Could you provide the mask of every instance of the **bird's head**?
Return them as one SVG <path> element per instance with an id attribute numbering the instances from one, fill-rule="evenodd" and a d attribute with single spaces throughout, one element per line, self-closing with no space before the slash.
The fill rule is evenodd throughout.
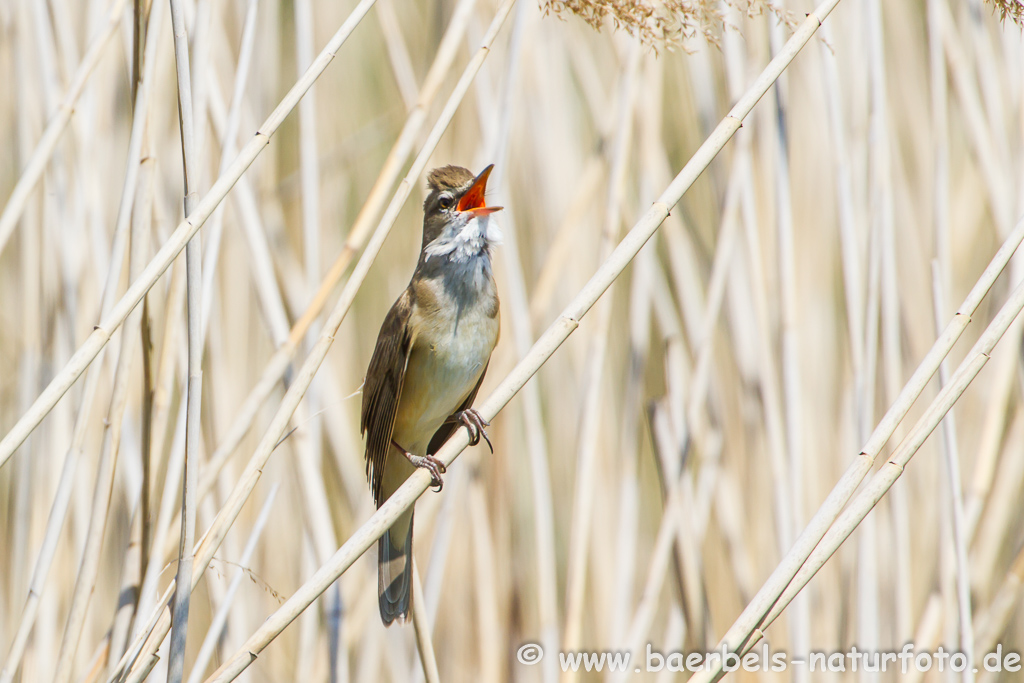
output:
<path id="1" fill-rule="evenodd" d="M 487 166 L 479 175 L 475 176 L 465 168 L 451 165 L 435 169 L 428 176 L 429 193 L 424 203 L 423 248 L 424 258 L 445 257 L 464 262 L 487 251 L 490 245 L 499 244 L 501 240 L 501 233 L 491 215 L 503 207 L 497 206 L 487 206 L 485 200 L 486 182 L 494 165 Z"/>

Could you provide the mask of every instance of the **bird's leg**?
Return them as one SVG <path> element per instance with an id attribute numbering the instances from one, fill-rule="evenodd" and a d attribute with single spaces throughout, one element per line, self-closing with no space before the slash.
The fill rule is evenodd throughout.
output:
<path id="1" fill-rule="evenodd" d="M 477 445 L 480 441 L 481 437 L 485 440 L 493 455 L 494 449 L 484 427 L 491 426 L 476 409 L 470 408 L 458 412 L 449 417 L 445 422 L 452 423 L 456 423 L 464 425 L 469 433 L 469 444 L 473 446 Z"/>
<path id="2" fill-rule="evenodd" d="M 427 469 L 431 476 L 432 480 L 432 485 L 437 493 L 443 489 L 443 480 L 441 475 L 446 472 L 446 466 L 442 461 L 431 455 L 418 456 L 407 451 L 392 439 L 392 443 L 409 461 L 414 467 Z"/>

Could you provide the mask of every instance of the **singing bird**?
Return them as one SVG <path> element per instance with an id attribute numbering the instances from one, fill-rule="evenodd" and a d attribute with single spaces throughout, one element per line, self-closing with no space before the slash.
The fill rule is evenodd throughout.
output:
<path id="1" fill-rule="evenodd" d="M 417 467 L 429 470 L 434 486 L 440 491 L 445 465 L 433 456 L 459 426 L 466 426 L 473 446 L 483 437 L 491 447 L 484 428 L 489 425 L 472 406 L 499 336 L 499 301 L 492 273 L 491 247 L 500 243 L 501 234 L 491 214 L 502 207 L 486 206 L 484 195 L 492 164 L 476 177 L 464 167 L 447 166 L 433 170 L 428 177 L 429 193 L 424 203 L 423 235 L 420 257 L 412 278 L 383 321 L 363 385 L 361 432 L 366 435 L 367 476 L 378 509 Z M 413 509 L 408 509 L 378 541 L 378 586 L 380 615 L 385 625 L 408 620 L 411 608 Z"/>

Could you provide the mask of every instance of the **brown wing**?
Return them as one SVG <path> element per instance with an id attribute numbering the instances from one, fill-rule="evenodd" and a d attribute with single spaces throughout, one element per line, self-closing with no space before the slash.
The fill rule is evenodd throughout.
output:
<path id="1" fill-rule="evenodd" d="M 382 324 L 363 387 L 361 425 L 361 433 L 367 436 L 365 455 L 368 478 L 376 504 L 381 505 L 381 484 L 383 471 L 390 444 L 412 341 L 408 323 L 412 313 L 412 299 L 410 291 L 406 290 L 393 305 Z"/>
<path id="2" fill-rule="evenodd" d="M 433 455 L 439 450 L 450 437 L 461 425 L 457 423 L 452 423 L 446 422 L 435 432 L 430 441 L 428 447 L 428 454 Z M 453 413 L 457 413 L 472 407 L 473 403 L 486 374 L 489 363 L 485 367 L 476 385 L 464 401 Z"/>

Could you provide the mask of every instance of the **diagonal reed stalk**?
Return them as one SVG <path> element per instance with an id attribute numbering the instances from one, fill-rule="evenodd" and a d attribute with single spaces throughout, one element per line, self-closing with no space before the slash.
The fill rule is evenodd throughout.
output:
<path id="1" fill-rule="evenodd" d="M 826 0 L 802 22 L 789 40 L 695 153 L 658 199 L 632 228 L 582 289 L 524 357 L 480 406 L 479 411 L 489 421 L 515 396 L 579 325 L 579 321 L 619 276 L 667 217 L 671 209 L 732 137 L 755 105 L 815 33 L 822 22 L 839 0 Z M 349 540 L 254 633 L 237 652 L 208 679 L 206 683 L 225 683 L 234 679 L 251 664 L 266 647 L 373 544 L 426 490 L 430 483 L 430 474 L 418 470 L 361 526 L 350 536 Z M 468 435 L 460 429 L 435 456 L 448 465 L 468 446 Z M 305 366 L 296 381 L 309 381 Z M 277 432 L 273 426 L 268 435 Z"/>

